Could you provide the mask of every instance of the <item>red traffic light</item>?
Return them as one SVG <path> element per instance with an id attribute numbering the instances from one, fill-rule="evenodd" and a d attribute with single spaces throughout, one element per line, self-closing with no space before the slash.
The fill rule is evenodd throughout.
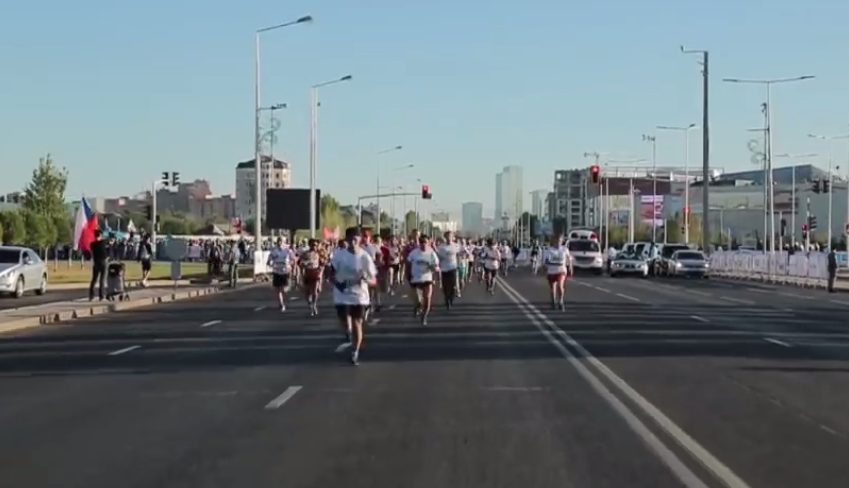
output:
<path id="1" fill-rule="evenodd" d="M 595 183 L 599 183 L 600 167 L 597 165 L 592 165 L 591 168 L 592 182 Z"/>
<path id="2" fill-rule="evenodd" d="M 429 193 L 429 186 L 427 185 L 423 185 L 422 187 L 422 191 L 426 193 Z"/>
<path id="3" fill-rule="evenodd" d="M 801 229 L 802 227 L 802 231 L 807 231 L 808 227 L 808 225 L 806 224 L 802 224 Z"/>
<path id="4" fill-rule="evenodd" d="M 600 170 L 600 168 L 598 165 L 594 165 L 591 167 L 591 171 L 595 174 L 598 174 Z"/>
<path id="5" fill-rule="evenodd" d="M 685 214 L 689 215 L 690 213 L 690 209 L 689 207 L 685 207 Z"/>

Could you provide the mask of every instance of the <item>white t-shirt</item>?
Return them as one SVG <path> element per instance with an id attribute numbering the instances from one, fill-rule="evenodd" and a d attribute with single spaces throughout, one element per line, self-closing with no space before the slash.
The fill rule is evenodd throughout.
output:
<path id="1" fill-rule="evenodd" d="M 511 248 L 507 245 L 502 245 L 500 250 L 501 254 L 501 259 L 504 260 L 509 260 L 512 256 L 512 252 Z"/>
<path id="2" fill-rule="evenodd" d="M 283 275 L 290 274 L 291 266 L 295 259 L 295 255 L 291 248 L 287 247 L 280 248 L 279 246 L 271 250 L 269 256 L 269 261 L 272 267 L 274 274 Z"/>
<path id="3" fill-rule="evenodd" d="M 368 282 L 373 280 L 377 274 L 376 266 L 372 258 L 363 249 L 358 249 L 353 253 L 347 250 L 341 250 L 334 253 L 331 263 L 335 271 L 335 281 L 346 285 L 342 292 L 335 285 L 333 289 L 333 300 L 336 305 L 370 305 Z"/>
<path id="4" fill-rule="evenodd" d="M 408 261 L 411 265 L 411 283 L 426 283 L 434 281 L 433 272 L 435 268 L 438 268 L 439 262 L 436 252 L 431 248 L 427 247 L 424 251 L 419 248 L 414 249 L 408 256 Z"/>
<path id="5" fill-rule="evenodd" d="M 547 269 L 547 273 L 554 275 L 564 273 L 566 272 L 569 261 L 571 258 L 569 251 L 566 247 L 558 247 L 554 248 L 551 248 L 546 251 L 545 258 L 545 262 Z"/>
<path id="6" fill-rule="evenodd" d="M 440 271 L 446 272 L 456 270 L 458 266 L 458 255 L 460 251 L 460 246 L 455 243 L 447 243 L 440 246 L 437 251 L 439 262 Z"/>
<path id="7" fill-rule="evenodd" d="M 485 247 L 482 252 L 482 255 L 484 264 L 484 268 L 488 270 L 495 270 L 499 269 L 500 263 L 500 259 L 503 258 L 499 251 L 497 247 L 493 248 Z"/>
<path id="8" fill-rule="evenodd" d="M 360 247 L 371 257 L 373 261 L 377 262 L 378 255 L 380 252 L 380 247 L 373 242 L 366 245 Z"/>

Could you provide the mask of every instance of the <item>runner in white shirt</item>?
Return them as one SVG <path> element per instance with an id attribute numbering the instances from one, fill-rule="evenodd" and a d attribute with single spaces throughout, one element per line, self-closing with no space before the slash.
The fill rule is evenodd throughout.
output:
<path id="1" fill-rule="evenodd" d="M 421 315 L 422 325 L 427 325 L 427 319 L 432 307 L 432 295 L 434 279 L 434 273 L 438 271 L 438 267 L 439 261 L 436 253 L 429 244 L 429 239 L 425 236 L 420 236 L 418 246 L 410 252 L 407 259 L 410 267 L 410 284 L 416 289 L 417 304 L 414 310 L 414 316 L 418 316 L 421 310 Z"/>
<path id="2" fill-rule="evenodd" d="M 571 257 L 567 247 L 562 244 L 562 239 L 558 236 L 552 238 L 552 247 L 545 251 L 544 263 L 547 269 L 547 280 L 550 288 L 551 304 L 552 309 L 558 308 L 564 311 L 565 285 L 566 277 L 572 270 Z"/>
<path id="3" fill-rule="evenodd" d="M 286 245 L 285 238 L 278 238 L 276 247 L 272 248 L 269 254 L 267 265 L 272 267 L 272 285 L 277 293 L 281 312 L 285 312 L 286 308 L 286 296 L 290 283 L 291 272 L 296 259 L 295 253 Z"/>
<path id="4" fill-rule="evenodd" d="M 512 250 L 509 245 L 505 240 L 499 248 L 500 256 L 501 269 L 503 276 L 507 276 L 510 267 L 512 263 Z"/>
<path id="5" fill-rule="evenodd" d="M 465 286 L 468 282 L 469 270 L 472 263 L 472 249 L 465 239 L 461 239 L 458 243 L 459 248 L 458 255 L 458 287 L 456 295 L 458 298 L 462 296 L 462 292 L 465 288 Z"/>
<path id="6" fill-rule="evenodd" d="M 380 236 L 372 238 L 371 233 L 365 232 L 362 237 L 361 247 L 372 259 L 377 267 L 380 263 L 381 256 L 380 247 Z M 369 293 L 371 298 L 370 305 L 366 313 L 366 322 L 373 313 L 379 312 L 381 307 L 381 296 L 379 288 L 376 281 L 375 284 L 369 287 Z"/>
<path id="7" fill-rule="evenodd" d="M 369 287 L 376 285 L 377 271 L 374 261 L 360 246 L 360 236 L 359 231 L 355 226 L 346 230 L 347 248 L 336 251 L 331 262 L 333 273 L 332 282 L 334 287 L 333 292 L 333 298 L 341 326 L 346 335 L 346 341 L 338 351 L 353 346 L 351 353 L 351 362 L 355 365 L 359 364 L 359 354 L 363 340 L 363 324 L 370 302 Z M 353 332 L 353 343 L 351 336 Z"/>
<path id="8" fill-rule="evenodd" d="M 482 253 L 484 279 L 486 284 L 486 290 L 492 295 L 494 295 L 496 278 L 502 259 L 499 247 L 492 238 L 486 240 L 486 246 L 483 248 Z"/>
<path id="9" fill-rule="evenodd" d="M 446 308 L 450 310 L 453 306 L 454 300 L 457 295 L 458 281 L 458 258 L 461 247 L 455 240 L 453 233 L 449 231 L 444 234 L 445 239 L 436 250 L 439 262 L 441 284 L 445 301 Z"/>

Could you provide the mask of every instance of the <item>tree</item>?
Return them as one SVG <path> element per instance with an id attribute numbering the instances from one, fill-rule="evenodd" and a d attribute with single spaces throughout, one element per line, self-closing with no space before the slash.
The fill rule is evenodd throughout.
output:
<path id="1" fill-rule="evenodd" d="M 52 220 L 46 216 L 31 210 L 24 210 L 23 215 L 24 224 L 26 229 L 26 244 L 35 249 L 44 249 L 56 243 L 57 231 Z"/>
<path id="2" fill-rule="evenodd" d="M 344 219 L 340 211 L 340 204 L 334 197 L 328 194 L 321 195 L 320 206 L 320 226 L 334 229 L 338 227 L 341 229 L 345 224 Z"/>
<path id="3" fill-rule="evenodd" d="M 51 220 L 60 215 L 67 215 L 65 204 L 65 193 L 67 185 L 68 174 L 66 169 L 55 166 L 49 153 L 46 157 L 40 159 L 37 167 L 33 170 L 32 179 L 25 190 L 22 204 L 24 210 L 41 215 Z"/>
<path id="4" fill-rule="evenodd" d="M 2 222 L 3 231 L 2 242 L 8 245 L 15 244 L 24 244 L 27 239 L 26 233 L 27 233 L 25 224 L 22 213 L 19 211 L 4 211 L 0 213 L 0 222 Z"/>
<path id="5" fill-rule="evenodd" d="M 408 233 L 411 232 L 417 228 L 417 213 L 411 210 L 406 213 L 404 220 L 405 224 L 405 229 L 406 227 Z"/>
<path id="6" fill-rule="evenodd" d="M 667 243 L 676 243 L 683 242 L 683 238 L 682 227 L 681 222 L 673 218 L 666 220 L 665 225 L 665 230 L 666 234 L 665 238 Z"/>
<path id="7" fill-rule="evenodd" d="M 60 244 L 73 244 L 74 220 L 66 215 L 56 215 L 51 219 L 56 233 L 55 243 Z"/>

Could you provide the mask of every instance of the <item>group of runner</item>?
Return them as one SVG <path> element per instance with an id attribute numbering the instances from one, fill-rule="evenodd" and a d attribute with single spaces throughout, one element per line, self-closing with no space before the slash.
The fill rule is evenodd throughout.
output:
<path id="1" fill-rule="evenodd" d="M 403 283 L 410 284 L 414 316 L 426 326 L 433 306 L 433 291 L 435 286 L 440 285 L 446 309 L 450 310 L 474 276 L 485 284 L 488 294 L 495 294 L 498 272 L 505 273 L 512 266 L 515 253 L 506 243 L 499 243 L 491 239 L 475 242 L 457 238 L 451 231 L 434 240 L 416 230 L 405 240 L 394 237 L 384 240 L 356 227 L 346 229 L 345 238 L 337 243 L 312 239 L 295 248 L 289 246 L 284 238 L 278 238 L 276 245 L 269 253 L 268 264 L 272 270 L 272 281 L 281 311 L 285 312 L 290 289 L 294 286 L 300 287 L 308 304 L 310 316 L 318 315 L 318 301 L 324 282 L 333 286 L 332 297 L 345 339 L 339 350 L 351 349 L 351 363 L 358 364 L 363 338 L 363 326 L 373 314 L 380 312 L 384 295 L 394 295 Z M 544 253 L 553 307 L 563 308 L 566 276 L 571 267 L 568 251 L 557 238 Z M 541 248 L 536 244 L 532 249 L 532 258 L 539 255 Z"/>

